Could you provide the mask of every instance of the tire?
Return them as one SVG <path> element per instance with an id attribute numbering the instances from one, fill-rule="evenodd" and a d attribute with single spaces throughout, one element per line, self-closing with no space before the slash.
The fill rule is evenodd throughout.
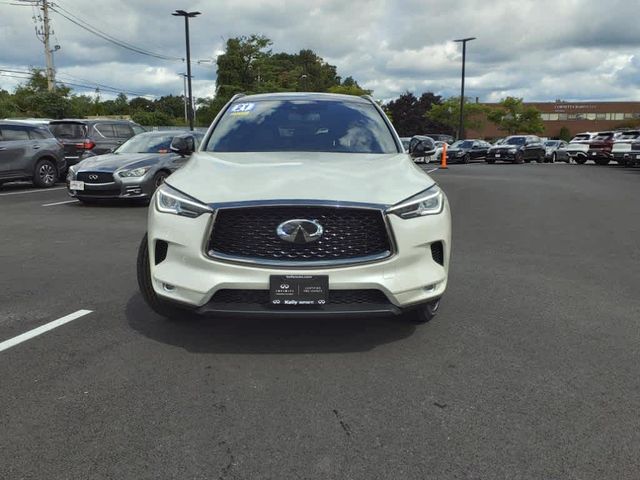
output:
<path id="1" fill-rule="evenodd" d="M 550 163 L 556 163 L 557 159 L 557 154 L 554 152 L 552 155 L 551 160 L 550 158 Z"/>
<path id="2" fill-rule="evenodd" d="M 490 159 L 488 158 L 485 160 L 487 164 L 495 164 L 495 159 Z"/>
<path id="3" fill-rule="evenodd" d="M 148 245 L 148 236 L 145 234 L 139 246 L 137 261 L 137 279 L 141 295 L 146 303 L 156 314 L 172 320 L 182 320 L 190 318 L 190 312 L 171 303 L 161 300 L 154 291 L 151 280 Z"/>
<path id="4" fill-rule="evenodd" d="M 38 160 L 34 170 L 33 182 L 36 187 L 43 188 L 49 188 L 55 185 L 58 178 L 58 173 L 53 162 L 47 159 Z"/>
<path id="5" fill-rule="evenodd" d="M 542 153 L 538 155 L 537 160 L 536 160 L 538 164 L 546 163 L 545 162 L 545 155 L 546 154 Z"/>
<path id="6" fill-rule="evenodd" d="M 431 302 L 425 304 L 415 309 L 406 312 L 402 315 L 407 322 L 417 324 L 422 324 L 427 323 L 433 319 L 439 309 L 440 299 L 438 299 Z"/>
<path id="7" fill-rule="evenodd" d="M 600 166 L 605 166 L 609 164 L 611 160 L 604 158 L 605 159 L 599 158 L 598 157 L 595 161 L 596 164 Z"/>
<path id="8" fill-rule="evenodd" d="M 169 173 L 165 171 L 159 171 L 154 175 L 153 180 L 153 187 L 154 191 L 163 184 L 166 179 L 169 175 Z"/>
<path id="9" fill-rule="evenodd" d="M 470 163 L 470 158 L 469 154 L 466 154 L 463 158 L 463 163 L 466 164 Z"/>
<path id="10" fill-rule="evenodd" d="M 584 165 L 585 164 L 587 160 L 586 157 L 576 157 L 575 160 L 576 163 L 580 165 Z"/>
<path id="11" fill-rule="evenodd" d="M 523 154 L 520 152 L 518 153 L 516 153 L 514 163 L 519 164 L 523 164 L 525 161 Z M 528 160 L 527 163 L 529 162 Z"/>

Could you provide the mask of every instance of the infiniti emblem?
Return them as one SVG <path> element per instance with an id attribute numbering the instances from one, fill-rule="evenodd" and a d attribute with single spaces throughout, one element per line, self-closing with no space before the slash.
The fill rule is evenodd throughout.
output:
<path id="1" fill-rule="evenodd" d="M 92 174 L 87 177 L 91 180 L 96 180 L 98 179 L 98 175 L 96 174 Z"/>
<path id="2" fill-rule="evenodd" d="M 276 232 L 279 238 L 290 243 L 301 244 L 311 243 L 319 239 L 324 234 L 324 229 L 320 223 L 316 220 L 298 219 L 291 219 L 280 224 L 277 228 Z"/>

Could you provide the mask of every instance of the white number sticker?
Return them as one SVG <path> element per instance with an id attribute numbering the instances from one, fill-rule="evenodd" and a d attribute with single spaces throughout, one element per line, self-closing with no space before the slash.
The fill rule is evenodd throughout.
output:
<path id="1" fill-rule="evenodd" d="M 247 113 L 251 111 L 255 108 L 255 103 L 238 103 L 240 104 L 233 105 L 230 111 L 232 113 Z"/>

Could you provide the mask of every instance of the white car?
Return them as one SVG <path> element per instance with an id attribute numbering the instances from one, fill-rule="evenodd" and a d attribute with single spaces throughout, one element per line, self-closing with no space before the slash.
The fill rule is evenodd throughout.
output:
<path id="1" fill-rule="evenodd" d="M 451 219 L 447 197 L 434 181 L 411 161 L 387 117 L 371 98 L 317 93 L 282 93 L 234 97 L 215 119 L 197 153 L 156 191 L 149 209 L 147 234 L 141 243 L 138 258 L 138 282 L 145 301 L 155 312 L 168 317 L 183 317 L 187 311 L 201 314 L 236 315 L 400 315 L 419 323 L 432 319 L 446 290 L 451 247 Z"/>

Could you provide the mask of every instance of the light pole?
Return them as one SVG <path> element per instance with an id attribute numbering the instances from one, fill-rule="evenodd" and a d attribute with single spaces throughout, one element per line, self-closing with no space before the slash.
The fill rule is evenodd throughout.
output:
<path id="1" fill-rule="evenodd" d="M 186 52 L 187 73 L 188 93 L 188 118 L 190 130 L 193 131 L 194 129 L 193 101 L 192 90 L 191 62 L 190 55 L 190 46 L 189 23 L 189 19 L 200 15 L 200 12 L 195 11 L 191 12 L 188 12 L 184 10 L 177 10 L 171 15 L 176 16 L 180 16 L 184 17 L 185 21 Z"/>
<path id="2" fill-rule="evenodd" d="M 462 74 L 461 85 L 460 108 L 459 118 L 458 135 L 458 141 L 464 137 L 463 120 L 464 98 L 465 76 L 466 47 L 466 43 L 476 39 L 476 37 L 469 37 L 466 38 L 454 40 L 454 42 L 462 43 L 463 50 L 462 51 Z"/>

